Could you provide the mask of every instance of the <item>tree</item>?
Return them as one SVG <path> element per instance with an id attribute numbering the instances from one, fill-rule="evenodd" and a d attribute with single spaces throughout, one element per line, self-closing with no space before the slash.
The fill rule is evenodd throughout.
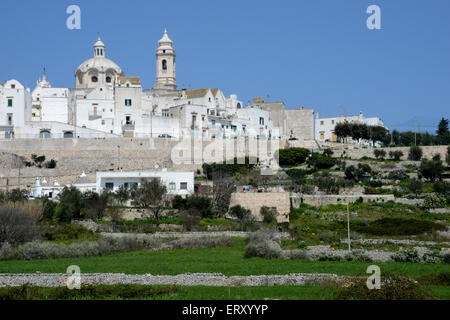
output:
<path id="1" fill-rule="evenodd" d="M 28 198 L 28 192 L 25 190 L 21 190 L 17 188 L 7 192 L 5 196 L 5 200 L 13 203 L 22 202 L 26 201 Z"/>
<path id="2" fill-rule="evenodd" d="M 82 193 L 75 187 L 73 186 L 69 188 L 65 187 L 58 196 L 59 198 L 59 204 L 56 210 L 56 217 L 59 221 L 64 222 L 69 222 L 75 219 L 79 219 L 81 216 L 81 209 L 83 208 Z"/>
<path id="3" fill-rule="evenodd" d="M 418 179 L 414 178 L 410 180 L 407 186 L 408 189 L 417 196 L 418 196 L 418 194 L 422 193 L 424 185 L 423 181 L 422 181 Z"/>
<path id="4" fill-rule="evenodd" d="M 131 197 L 140 207 L 151 211 L 156 219 L 159 218 L 163 208 L 166 194 L 167 194 L 167 190 L 166 186 L 161 183 L 160 180 L 155 178 L 156 179 L 143 180 L 140 187 L 134 186 L 131 192 Z"/>
<path id="5" fill-rule="evenodd" d="M 419 170 L 419 175 L 432 182 L 436 180 L 441 180 L 441 176 L 444 170 L 444 167 L 440 158 L 436 157 L 435 156 L 432 160 L 424 159 L 422 159 Z"/>
<path id="6" fill-rule="evenodd" d="M 438 125 L 438 129 L 436 132 L 438 136 L 443 136 L 447 134 L 448 134 L 449 130 L 449 120 L 444 118 L 442 118 L 439 123 Z"/>
<path id="7" fill-rule="evenodd" d="M 382 160 L 384 159 L 386 155 L 386 151 L 382 149 L 375 149 L 374 152 L 374 154 L 377 159 L 381 159 Z"/>
<path id="8" fill-rule="evenodd" d="M 260 208 L 260 213 L 263 217 L 263 222 L 266 223 L 276 223 L 277 221 L 276 216 L 277 218 L 278 213 L 276 207 L 268 207 L 264 206 Z"/>
<path id="9" fill-rule="evenodd" d="M 284 149 L 279 149 L 278 152 L 278 160 L 280 165 L 285 166 L 295 166 L 303 164 L 306 160 L 310 153 L 311 152 L 307 149 L 303 148 L 288 148 Z"/>
<path id="10" fill-rule="evenodd" d="M 85 215 L 88 218 L 96 220 L 103 218 L 107 207 L 112 197 L 112 195 L 108 190 L 104 190 L 99 194 L 95 192 L 88 191 L 83 194 L 84 206 L 86 208 Z"/>
<path id="11" fill-rule="evenodd" d="M 187 198 L 186 205 L 187 210 L 195 211 L 199 213 L 200 213 L 201 218 L 208 218 L 212 217 L 212 210 L 213 206 L 212 201 L 210 198 L 202 196 L 194 195 Z"/>
<path id="12" fill-rule="evenodd" d="M 231 206 L 229 213 L 233 217 L 237 218 L 243 230 L 246 231 L 250 224 L 254 222 L 254 220 L 253 215 L 252 215 L 250 210 L 244 208 L 239 205 L 236 206 L 232 207 Z"/>
<path id="13" fill-rule="evenodd" d="M 401 157 L 403 157 L 403 152 L 401 151 L 390 151 L 389 153 L 389 157 L 392 159 L 396 161 L 400 161 Z"/>
<path id="14" fill-rule="evenodd" d="M 366 173 L 370 173 L 372 172 L 371 168 L 368 164 L 364 164 L 358 163 L 358 167 L 352 166 L 347 167 L 344 173 L 346 179 L 355 181 L 356 182 L 360 180 Z"/>
<path id="15" fill-rule="evenodd" d="M 232 178 L 228 177 L 222 177 L 216 176 L 213 182 L 213 206 L 214 210 L 220 213 L 224 214 L 228 211 L 230 203 L 232 192 L 235 190 L 236 186 Z"/>
<path id="16" fill-rule="evenodd" d="M 28 216 L 24 214 L 16 209 L 8 207 L 0 207 L 0 244 L 7 242 L 11 244 L 22 243 L 30 241 L 33 239 L 36 230 L 34 221 Z"/>
<path id="17" fill-rule="evenodd" d="M 37 154 L 33 154 L 32 153 L 31 158 L 36 166 L 40 168 L 41 168 L 43 163 L 44 163 L 46 159 L 45 155 L 39 156 L 35 155 Z"/>
<path id="18" fill-rule="evenodd" d="M 130 199 L 130 191 L 125 186 L 121 185 L 116 191 L 114 194 L 114 197 L 118 202 L 121 206 L 125 203 Z"/>
<path id="19" fill-rule="evenodd" d="M 307 161 L 308 166 L 312 167 L 316 170 L 321 169 L 329 169 L 335 165 L 337 161 L 337 159 L 336 158 L 332 158 L 319 153 L 312 153 L 311 157 L 308 158 Z"/>
<path id="20" fill-rule="evenodd" d="M 420 160 L 422 157 L 423 153 L 422 148 L 421 148 L 417 146 L 411 146 L 409 152 L 408 159 L 414 161 L 420 161 Z"/>
<path id="21" fill-rule="evenodd" d="M 433 184 L 433 191 L 440 194 L 450 194 L 450 183 L 446 181 L 438 181 Z"/>

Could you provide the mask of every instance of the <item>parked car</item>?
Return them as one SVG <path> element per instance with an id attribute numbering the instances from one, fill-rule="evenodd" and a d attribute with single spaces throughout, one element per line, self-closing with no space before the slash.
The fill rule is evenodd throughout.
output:
<path id="1" fill-rule="evenodd" d="M 298 140 L 296 137 L 292 137 L 288 139 L 289 141 Z"/>
<path id="2" fill-rule="evenodd" d="M 168 134 L 161 134 L 157 137 L 161 138 L 165 138 L 169 139 L 173 137 L 172 136 Z"/>

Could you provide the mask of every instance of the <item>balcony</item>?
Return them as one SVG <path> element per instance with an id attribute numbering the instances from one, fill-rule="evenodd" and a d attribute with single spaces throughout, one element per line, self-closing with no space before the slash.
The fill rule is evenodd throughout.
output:
<path id="1" fill-rule="evenodd" d="M 89 111 L 88 116 L 90 121 L 91 120 L 96 120 L 102 118 L 102 112 L 94 110 L 95 111 Z"/>
<path id="2" fill-rule="evenodd" d="M 122 124 L 122 129 L 125 131 L 133 131 L 135 128 L 135 121 L 127 120 L 123 121 L 122 120 L 121 126 Z"/>

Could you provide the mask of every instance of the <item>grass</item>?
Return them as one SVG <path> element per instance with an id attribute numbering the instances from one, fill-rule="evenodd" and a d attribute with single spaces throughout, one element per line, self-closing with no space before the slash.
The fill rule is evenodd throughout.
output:
<path id="1" fill-rule="evenodd" d="M 279 259 L 267 260 L 260 258 L 244 258 L 245 243 L 243 239 L 236 239 L 232 247 L 185 250 L 179 249 L 159 252 L 141 251 L 122 253 L 106 256 L 24 261 L 13 260 L 0 262 L 0 273 L 34 273 L 38 271 L 42 273 L 65 273 L 68 266 L 73 265 L 79 265 L 82 273 L 112 273 L 170 275 L 186 273 L 222 273 L 226 275 L 253 275 L 303 273 L 332 273 L 340 275 L 366 275 L 367 267 L 374 263 L 339 261 L 325 261 L 287 260 Z M 397 273 L 412 276 L 418 276 L 448 271 L 450 266 L 445 264 L 398 263 L 391 262 L 387 263 L 377 263 L 382 272 Z"/>
<path id="2" fill-rule="evenodd" d="M 116 300 L 129 299 L 152 300 L 263 300 L 270 299 L 293 300 L 333 300 L 339 288 L 331 286 L 293 286 L 223 287 L 191 286 L 156 286 L 134 285 L 103 285 L 94 287 L 84 287 L 80 290 L 69 290 L 63 287 L 59 288 L 28 287 L 0 288 L 0 300 L 4 299 L 51 300 L 83 300 Z M 450 288 L 443 286 L 428 286 L 424 289 L 436 299 L 450 300 Z"/>

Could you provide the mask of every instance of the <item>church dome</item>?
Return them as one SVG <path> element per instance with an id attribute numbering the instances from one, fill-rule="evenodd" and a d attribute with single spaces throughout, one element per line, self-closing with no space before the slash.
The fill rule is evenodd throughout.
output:
<path id="1" fill-rule="evenodd" d="M 103 57 L 94 57 L 84 62 L 77 68 L 76 73 L 80 72 L 85 73 L 92 69 L 96 69 L 100 72 L 105 72 L 108 70 L 114 70 L 118 75 L 122 74 L 122 71 L 120 67 L 110 59 Z"/>
<path id="2" fill-rule="evenodd" d="M 76 81 L 76 88 L 93 88 L 113 83 L 114 76 L 123 76 L 124 74 L 120 67 L 110 59 L 106 58 L 105 49 L 105 45 L 99 36 L 97 41 L 94 45 L 94 57 L 83 62 L 75 71 Z"/>

